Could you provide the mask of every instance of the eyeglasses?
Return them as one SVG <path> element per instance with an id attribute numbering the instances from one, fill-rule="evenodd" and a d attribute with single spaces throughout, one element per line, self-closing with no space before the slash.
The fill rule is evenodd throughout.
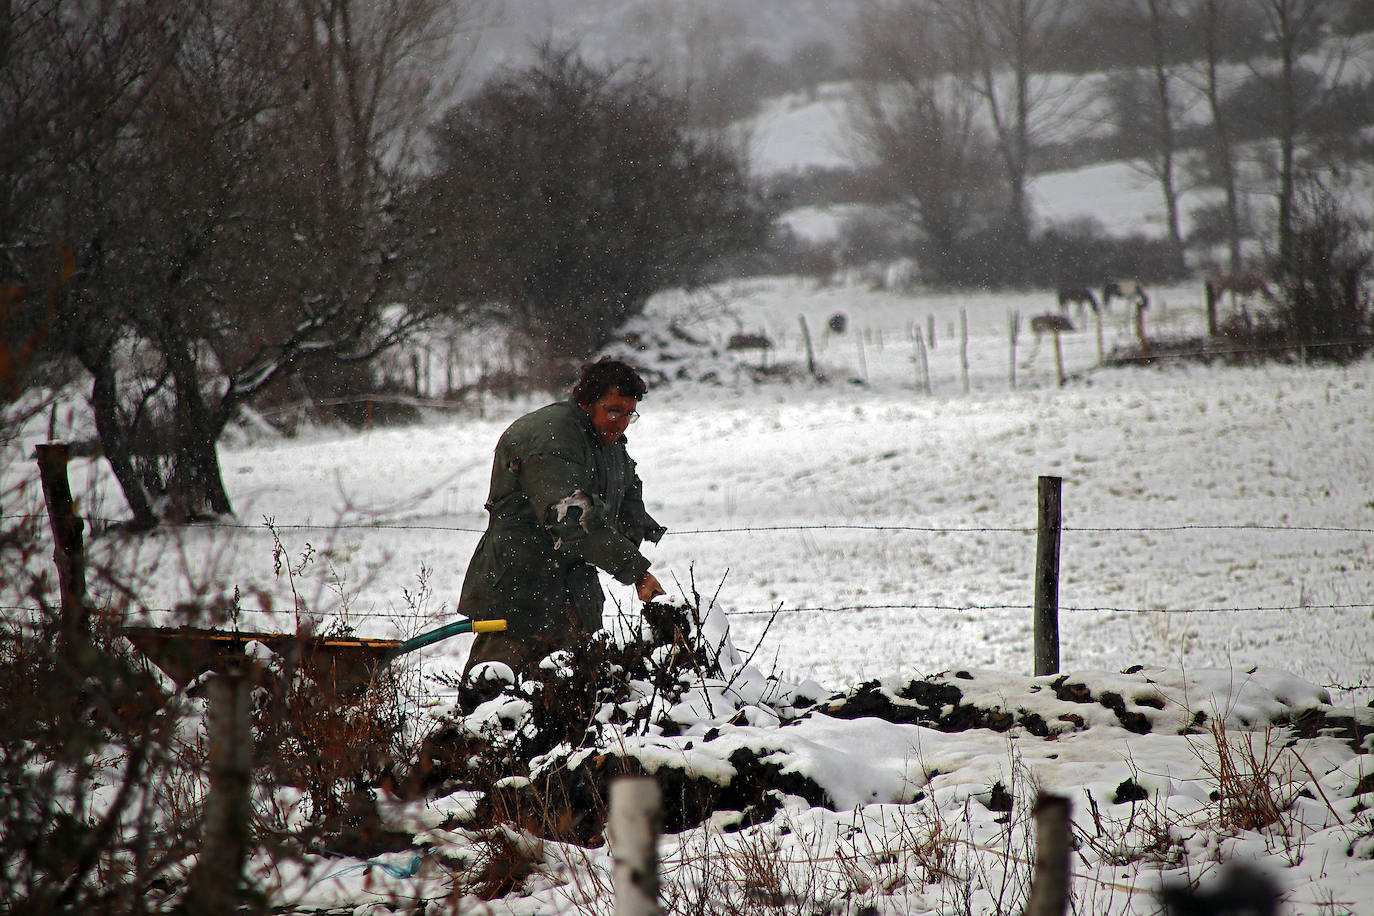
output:
<path id="1" fill-rule="evenodd" d="M 632 424 L 638 420 L 640 416 L 634 409 L 628 412 L 607 408 L 603 406 L 601 410 L 612 420 L 617 422 L 623 419 Z"/>

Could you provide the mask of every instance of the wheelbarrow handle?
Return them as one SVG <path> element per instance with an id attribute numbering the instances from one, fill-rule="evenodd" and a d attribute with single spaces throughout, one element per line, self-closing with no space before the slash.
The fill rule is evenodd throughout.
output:
<path id="1" fill-rule="evenodd" d="M 388 663 L 399 656 L 462 633 L 473 632 L 479 633 L 503 631 L 507 629 L 507 621 L 503 619 L 480 620 L 462 619 L 408 639 L 387 653 L 384 661 Z"/>

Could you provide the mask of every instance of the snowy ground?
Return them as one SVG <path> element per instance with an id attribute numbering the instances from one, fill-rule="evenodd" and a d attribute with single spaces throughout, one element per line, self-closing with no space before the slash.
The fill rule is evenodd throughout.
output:
<path id="1" fill-rule="evenodd" d="M 1062 660 L 1066 668 L 1154 665 L 1273 665 L 1329 687 L 1369 682 L 1374 660 L 1374 465 L 1370 366 L 1221 368 L 1175 363 L 1148 369 L 1098 369 L 1093 323 L 1063 339 L 1068 384 L 1057 386 L 1052 340 L 1033 341 L 1026 319 L 1054 302 L 1049 295 L 906 296 L 782 279 L 730 286 L 712 298 L 664 297 L 653 305 L 659 327 L 672 320 L 713 346 L 676 345 L 640 354 L 649 369 L 715 374 L 716 382 L 674 381 L 652 390 L 630 438 L 652 510 L 671 532 L 650 554 L 663 579 L 714 594 L 736 617 L 736 642 L 751 644 L 772 609 L 782 608 L 761 652 L 789 676 L 835 684 L 971 665 L 1029 673 L 1037 485 L 1041 474 L 1063 478 Z M 168 571 L 187 556 L 193 568 L 157 578 L 153 606 L 171 607 L 193 582 L 276 596 L 276 608 L 290 608 L 273 573 L 271 517 L 289 554 L 316 549 L 315 573 L 332 569 L 310 607 L 348 608 L 361 632 L 389 637 L 421 625 L 400 597 L 428 568 L 432 614 L 450 614 L 470 552 L 481 529 L 491 449 L 501 429 L 529 404 L 487 403 L 485 414 L 359 434 L 324 433 L 223 451 L 224 474 L 244 526 L 166 536 Z M 1147 333 L 1195 332 L 1203 319 L 1193 288 L 1154 290 Z M 738 329 L 767 333 L 774 351 L 727 354 L 720 345 Z M 927 351 L 932 394 L 918 390 L 913 328 L 925 338 L 933 325 L 935 346 Z M 1104 350 L 1133 341 L 1134 324 L 1116 311 L 1104 322 Z M 743 365 L 765 360 L 798 377 L 758 384 Z M 825 385 L 808 380 L 800 318 L 805 317 Z M 1023 315 L 1012 390 L 1008 315 Z M 846 334 L 827 334 L 826 319 L 838 311 L 849 316 Z M 960 328 L 967 320 L 968 393 L 964 391 Z M 118 500 L 109 494 L 87 502 L 116 514 Z M 611 584 L 612 598 L 628 607 L 629 589 Z M 280 615 L 257 623 L 289 625 Z"/>
<path id="2" fill-rule="evenodd" d="M 640 360 L 671 380 L 652 389 L 630 438 L 651 510 L 672 532 L 649 554 L 661 579 L 717 596 L 736 643 L 762 673 L 838 691 L 875 677 L 894 684 L 942 672 L 973 671 L 978 687 L 1031 710 L 1043 703 L 1032 675 L 1031 607 L 1038 477 L 1062 477 L 1061 670 L 1099 690 L 1119 685 L 1124 668 L 1146 666 L 1130 683 L 1168 697 L 1161 720 L 1203 706 L 1238 730 L 1263 727 L 1314 705 L 1349 714 L 1374 698 L 1374 398 L 1374 362 L 1343 368 L 1272 365 L 1240 369 L 1170 363 L 1144 369 L 1100 369 L 1093 321 L 1063 338 L 1068 384 L 1058 386 L 1052 340 L 1032 341 L 1027 318 L 1055 305 L 1048 291 L 999 295 L 904 295 L 776 278 L 654 300 Z M 1094 832 L 1086 789 L 1099 801 L 1128 776 L 1150 789 L 1152 810 L 1184 826 L 1183 859 L 1159 863 L 1087 853 L 1079 862 L 1079 912 L 1155 913 L 1152 889 L 1163 879 L 1208 879 L 1218 859 L 1257 857 L 1277 872 L 1293 913 L 1374 913 L 1369 811 L 1353 796 L 1374 760 L 1329 737 L 1302 741 L 1284 753 L 1284 793 L 1308 789 L 1281 830 L 1219 831 L 1209 810 L 1207 742 L 1167 727 L 1145 737 L 1128 733 L 1106 718 L 1050 741 L 981 731 L 953 735 L 866 720 L 766 730 L 736 740 L 781 742 L 842 804 L 835 811 L 795 804 L 766 830 L 735 837 L 833 863 L 860 842 L 873 843 L 875 870 L 898 868 L 876 853 L 933 816 L 960 832 L 971 912 L 1003 911 L 993 885 L 1016 858 L 995 812 L 969 803 L 1010 779 L 1070 793 L 1080 830 Z M 222 450 L 224 473 L 242 525 L 164 534 L 142 548 L 150 606 L 166 609 L 198 588 L 242 592 L 245 628 L 292 631 L 290 583 L 273 573 L 271 517 L 289 557 L 315 556 L 294 587 L 322 617 L 344 612 L 363 635 L 404 636 L 450 618 L 467 559 L 480 530 L 491 449 L 501 429 L 530 403 L 487 402 L 482 416 L 434 417 L 419 426 L 354 434 L 322 432 Z M 606 912 L 605 902 L 576 902 L 576 888 L 606 880 L 604 852 L 550 848 L 549 855 L 587 859 L 555 868 L 513 912 Z M 872 898 L 880 913 L 962 912 L 948 884 L 923 885 L 900 854 L 906 880 Z M 1194 334 L 1203 327 L 1200 286 L 1153 290 L 1147 334 Z M 292 897 L 365 900 L 389 886 L 374 867 L 320 883 L 282 875 Z M 76 464 L 72 482 L 92 516 L 120 514 L 100 465 Z M 445 802 L 398 814 L 430 823 L 432 848 L 467 842 L 444 825 Z M 465 636 L 423 650 L 421 669 L 432 674 L 462 664 Z M 765 332 L 777 345 L 770 352 L 727 352 L 722 344 L 736 331 Z M 1118 310 L 1102 326 L 1103 349 L 1132 343 L 1136 325 Z M 430 868 L 395 885 L 426 897 L 447 893 L 443 872 Z M 918 388 L 915 331 L 928 343 L 930 393 Z M 611 614 L 636 612 L 630 590 L 613 584 Z M 808 377 L 802 318 L 826 383 Z M 1012 388 L 1010 313 L 1023 317 Z M 671 321 L 704 343 L 694 347 L 662 332 Z M 696 832 L 671 841 L 673 850 L 707 842 Z M 827 333 L 827 318 L 843 311 L 846 333 Z M 355 863 L 323 863 L 316 877 Z"/>

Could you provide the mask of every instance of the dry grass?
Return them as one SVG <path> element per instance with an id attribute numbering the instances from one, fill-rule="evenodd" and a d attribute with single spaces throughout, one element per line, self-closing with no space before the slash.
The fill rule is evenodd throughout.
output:
<path id="1" fill-rule="evenodd" d="M 731 834 L 707 826 L 677 835 L 661 867 L 663 912 L 677 916 L 782 916 L 887 911 L 916 903 L 953 914 L 1019 912 L 1028 898 L 1035 854 L 1031 801 L 1041 788 L 1013 750 L 1008 785 L 990 796 L 1010 805 L 996 821 L 1001 827 L 989 840 L 984 800 L 970 798 L 960 819 L 925 795 L 908 804 L 873 806 L 800 830 L 784 816 Z M 1121 884 L 1121 872 L 1187 869 L 1183 840 L 1204 830 L 1230 834 L 1259 831 L 1300 850 L 1301 825 L 1294 822 L 1293 802 L 1314 779 L 1281 727 L 1243 733 L 1214 722 L 1206 737 L 1195 742 L 1213 805 L 1186 815 L 1169 810 L 1167 799 L 1158 795 L 1100 807 L 1090 794 L 1088 816 L 1080 818 L 1074 834 L 1076 853 L 1070 907 L 1076 913 L 1119 904 L 1119 896 L 1145 894 L 1135 877 Z M 558 859 L 568 898 L 584 916 L 607 914 L 613 894 L 607 857 L 580 847 L 559 847 Z"/>
<path id="2" fill-rule="evenodd" d="M 1212 816 L 1214 827 L 1223 832 L 1240 832 L 1264 829 L 1276 825 L 1285 833 L 1290 830 L 1285 818 L 1306 781 L 1299 777 L 1304 768 L 1295 750 L 1285 744 L 1287 733 L 1284 729 L 1267 728 L 1262 731 L 1230 732 L 1223 717 L 1217 716 L 1209 724 L 1210 746 L 1195 742 L 1193 746 L 1205 772 L 1215 785 L 1210 795 L 1215 805 Z"/>

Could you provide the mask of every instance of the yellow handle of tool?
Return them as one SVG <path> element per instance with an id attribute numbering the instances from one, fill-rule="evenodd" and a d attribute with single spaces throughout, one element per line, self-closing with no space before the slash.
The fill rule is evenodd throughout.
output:
<path id="1" fill-rule="evenodd" d="M 506 631 L 508 622 L 504 619 L 491 619 L 489 620 L 476 620 L 472 621 L 472 632 L 477 633 Z"/>

